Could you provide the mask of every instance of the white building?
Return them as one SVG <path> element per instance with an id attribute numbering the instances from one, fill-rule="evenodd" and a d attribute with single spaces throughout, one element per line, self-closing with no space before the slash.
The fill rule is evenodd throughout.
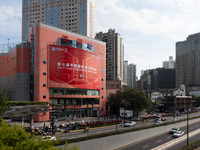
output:
<path id="1" fill-rule="evenodd" d="M 174 94 L 172 95 L 177 96 L 185 96 L 186 95 L 185 90 L 185 85 L 184 84 L 180 85 L 180 88 L 172 93 Z"/>
<path id="2" fill-rule="evenodd" d="M 175 67 L 175 61 L 174 61 L 172 56 L 170 56 L 169 59 L 169 61 L 163 61 L 163 68 L 170 69 L 174 69 Z"/>
<path id="3" fill-rule="evenodd" d="M 150 97 L 152 102 L 155 103 L 157 99 L 159 99 L 163 98 L 163 94 L 159 92 L 155 92 L 151 93 Z"/>

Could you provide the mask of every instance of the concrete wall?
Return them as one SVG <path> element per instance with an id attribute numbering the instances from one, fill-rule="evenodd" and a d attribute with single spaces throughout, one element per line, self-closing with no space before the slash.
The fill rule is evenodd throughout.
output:
<path id="1" fill-rule="evenodd" d="M 113 149 L 129 144 L 154 136 L 161 133 L 168 132 L 171 128 L 176 127 L 180 127 L 188 125 L 186 121 L 183 122 L 177 123 L 165 126 L 158 127 L 149 129 L 142 130 L 140 131 L 132 132 L 124 134 L 117 135 L 101 138 L 90 140 L 80 142 L 76 143 L 69 144 L 68 147 L 73 147 L 71 146 L 76 145 L 78 146 L 80 150 L 109 150 Z M 200 118 L 197 119 L 189 120 L 189 124 L 191 124 L 200 121 Z M 63 147 L 65 146 L 61 146 L 59 147 Z"/>

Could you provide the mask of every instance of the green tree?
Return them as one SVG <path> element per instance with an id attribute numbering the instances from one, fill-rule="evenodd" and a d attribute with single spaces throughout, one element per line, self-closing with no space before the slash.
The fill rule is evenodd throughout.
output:
<path id="1" fill-rule="evenodd" d="M 5 111 L 9 109 L 8 102 L 7 104 L 8 98 L 6 95 L 6 91 L 2 92 L 0 88 L 0 117 L 2 117 L 2 116 L 5 112 Z"/>
<path id="2" fill-rule="evenodd" d="M 121 90 L 117 90 L 117 92 L 115 93 L 110 93 L 107 99 L 108 100 L 107 103 L 108 107 L 110 107 L 110 113 L 113 114 L 119 114 L 119 110 L 122 105 L 123 101 L 123 94 Z"/>
<path id="3" fill-rule="evenodd" d="M 16 125 L 13 126 L 3 123 L 1 124 L 0 125 L 0 149 L 3 150 L 61 150 L 61 148 L 56 148 L 58 149 L 53 148 L 53 142 L 49 141 L 42 141 L 42 138 L 36 138 L 36 136 L 29 133 L 26 133 L 24 129 L 23 128 Z M 66 143 L 64 150 L 78 150 L 77 146 L 75 146 L 71 148 L 67 148 L 67 144 Z"/>
<path id="4" fill-rule="evenodd" d="M 137 89 L 128 88 L 130 87 L 124 85 L 124 86 L 114 94 L 110 94 L 108 98 L 108 103 L 107 103 L 110 107 L 112 112 L 116 114 L 117 113 L 118 115 L 119 109 L 120 107 L 124 107 L 126 109 L 133 110 L 134 114 L 136 115 L 141 111 L 145 110 L 148 112 L 150 112 L 152 109 L 152 103 L 148 96 L 148 95 Z"/>
<path id="5" fill-rule="evenodd" d="M 200 107 L 200 96 L 196 96 L 192 95 L 193 100 L 195 101 L 194 106 L 195 107 Z"/>

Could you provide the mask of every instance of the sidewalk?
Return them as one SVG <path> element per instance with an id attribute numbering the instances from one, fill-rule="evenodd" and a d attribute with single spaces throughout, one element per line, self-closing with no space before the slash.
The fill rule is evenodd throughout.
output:
<path id="1" fill-rule="evenodd" d="M 94 121 L 98 121 L 98 118 L 96 117 L 86 117 L 82 118 L 73 118 L 73 120 L 71 120 L 68 118 L 65 119 L 67 120 L 62 120 L 60 121 L 55 119 L 53 120 L 59 124 L 64 124 L 73 123 L 78 122 L 76 123 L 87 122 Z M 51 119 L 50 121 L 42 122 L 34 122 L 33 125 L 35 127 L 40 127 L 44 126 L 44 124 L 47 126 L 49 126 L 51 122 Z M 19 121 L 14 121 L 6 120 L 4 121 L 8 124 L 18 124 L 16 125 L 22 126 L 22 123 Z M 25 121 L 23 126 L 28 127 L 30 127 L 30 123 L 26 122 Z M 99 117 L 99 121 L 102 121 L 107 120 L 107 116 L 106 118 L 102 117 Z"/>

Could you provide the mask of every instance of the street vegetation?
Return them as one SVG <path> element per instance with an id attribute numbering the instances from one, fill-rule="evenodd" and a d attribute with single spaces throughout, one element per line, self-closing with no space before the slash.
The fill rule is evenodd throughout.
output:
<path id="1" fill-rule="evenodd" d="M 5 111 L 9 109 L 9 105 L 8 98 L 6 95 L 6 91 L 3 92 L 2 93 L 0 89 L 0 150 L 62 150 L 62 148 L 54 148 L 54 146 L 56 142 L 53 142 L 49 140 L 45 140 L 45 142 L 42 137 L 39 138 L 32 134 L 26 132 L 25 129 L 15 124 L 15 125 L 6 124 L 2 118 L 2 117 L 5 112 Z M 62 144 L 65 145 L 64 150 L 79 150 L 77 145 L 76 147 L 76 145 L 71 148 L 67 148 L 67 142 L 66 142 Z"/>
<path id="2" fill-rule="evenodd" d="M 124 85 L 119 91 L 118 89 L 116 93 L 112 93 L 108 96 L 107 100 L 107 107 L 110 108 L 110 114 L 115 115 L 117 114 L 118 116 L 120 108 L 124 108 L 128 110 L 132 110 L 135 117 L 136 116 L 142 111 L 147 111 L 145 112 L 150 113 L 151 112 L 153 107 L 152 108 L 152 103 L 148 95 L 141 91 L 137 89 L 134 89 Z"/>

